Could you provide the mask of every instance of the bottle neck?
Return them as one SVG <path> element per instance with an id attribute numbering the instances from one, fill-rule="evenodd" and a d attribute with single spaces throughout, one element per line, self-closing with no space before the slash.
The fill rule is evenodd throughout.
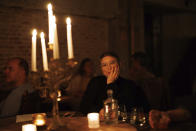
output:
<path id="1" fill-rule="evenodd" d="M 113 90 L 112 89 L 108 89 L 107 92 L 108 99 L 109 98 L 113 98 Z"/>

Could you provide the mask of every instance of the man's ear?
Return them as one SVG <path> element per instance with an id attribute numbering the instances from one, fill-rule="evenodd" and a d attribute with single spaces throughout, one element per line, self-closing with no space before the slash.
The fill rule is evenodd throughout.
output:
<path id="1" fill-rule="evenodd" d="M 20 71 L 22 75 L 26 76 L 25 70 L 22 68 L 20 68 Z"/>

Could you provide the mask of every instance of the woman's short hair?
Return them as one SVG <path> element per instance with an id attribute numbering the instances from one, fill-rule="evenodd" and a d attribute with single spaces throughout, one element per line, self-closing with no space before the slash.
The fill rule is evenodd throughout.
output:
<path id="1" fill-rule="evenodd" d="M 105 52 L 100 56 L 100 60 L 105 57 L 108 56 L 110 56 L 116 58 L 118 63 L 120 63 L 120 59 L 118 55 L 116 53 L 112 52 Z"/>

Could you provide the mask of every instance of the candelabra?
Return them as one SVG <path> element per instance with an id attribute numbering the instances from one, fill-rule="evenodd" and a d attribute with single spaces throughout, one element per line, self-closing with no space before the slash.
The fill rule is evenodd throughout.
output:
<path id="1" fill-rule="evenodd" d="M 33 72 L 32 73 L 32 78 L 31 78 L 35 87 L 36 87 L 42 92 L 46 92 L 41 94 L 43 97 L 47 97 L 46 91 L 48 91 L 49 96 L 52 101 L 52 120 L 49 124 L 47 128 L 49 130 L 54 130 L 58 128 L 59 126 L 63 126 L 64 125 L 59 116 L 59 111 L 57 97 L 58 97 L 58 93 L 57 93 L 62 83 L 67 85 L 69 82 L 72 76 L 75 71 L 75 68 L 78 62 L 73 59 L 69 59 L 63 63 L 58 59 L 51 59 L 49 62 L 49 71 L 45 71 L 41 73 Z M 40 84 L 41 83 L 43 84 Z"/>

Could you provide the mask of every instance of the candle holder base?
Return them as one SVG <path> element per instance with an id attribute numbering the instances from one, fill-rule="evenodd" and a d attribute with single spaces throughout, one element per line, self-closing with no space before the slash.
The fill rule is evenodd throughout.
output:
<path id="1" fill-rule="evenodd" d="M 59 115 L 58 98 L 58 91 L 62 83 L 66 85 L 68 84 L 72 76 L 75 71 L 75 68 L 77 64 L 77 61 L 73 60 L 74 59 L 68 60 L 62 65 L 61 61 L 55 59 L 51 60 L 49 65 L 50 69 L 50 71 L 48 72 L 44 72 L 43 77 L 44 75 L 45 82 L 44 82 L 47 88 L 48 86 L 49 92 L 49 97 L 51 98 L 53 107 L 52 108 L 52 117 L 47 128 L 47 130 L 56 130 L 61 127 L 65 125 Z"/>
<path id="2" fill-rule="evenodd" d="M 55 130 L 63 126 L 65 126 L 65 124 L 64 124 L 59 116 L 55 116 L 57 117 L 53 117 L 47 128 L 47 130 L 52 131 L 50 130 Z"/>

